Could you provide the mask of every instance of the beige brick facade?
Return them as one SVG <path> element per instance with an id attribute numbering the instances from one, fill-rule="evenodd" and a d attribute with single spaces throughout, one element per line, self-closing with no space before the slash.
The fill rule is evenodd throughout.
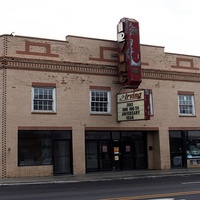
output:
<path id="1" fill-rule="evenodd" d="M 47 176 L 53 175 L 53 165 L 41 166 L 18 166 L 18 129 L 43 130 L 55 130 L 59 129 L 63 130 L 67 129 L 72 131 L 72 152 L 73 161 L 72 166 L 74 174 L 82 174 L 86 173 L 85 141 L 85 130 L 117 130 L 122 131 L 126 130 L 145 131 L 147 134 L 147 156 L 148 169 L 171 169 L 170 158 L 169 130 L 200 130 L 199 118 L 200 110 L 200 94 L 199 90 L 200 78 L 200 58 L 196 56 L 192 56 L 168 53 L 164 52 L 164 47 L 145 45 L 141 45 L 142 69 L 142 82 L 139 89 L 151 89 L 153 98 L 153 114 L 149 120 L 121 122 L 117 122 L 116 99 L 116 94 L 122 90 L 127 91 L 118 84 L 117 69 L 117 46 L 116 41 L 112 41 L 79 37 L 73 36 L 68 36 L 65 41 L 48 40 L 46 39 L 17 36 L 2 35 L 0 38 L 0 55 L 1 59 L 0 68 L 0 92 L 1 102 L 0 107 L 1 113 L 1 125 L 0 146 L 1 150 L 0 159 L 0 177 Z M 35 84 L 53 84 L 56 88 L 56 113 L 51 114 L 37 113 L 32 112 L 32 103 L 31 99 L 32 85 Z M 105 87 L 110 88 L 111 94 L 111 115 L 91 115 L 89 106 L 90 98 L 89 92 L 91 87 Z M 180 117 L 178 113 L 178 92 L 193 92 L 195 99 L 195 117 Z M 152 151 L 148 149 L 149 146 L 153 147 Z"/>

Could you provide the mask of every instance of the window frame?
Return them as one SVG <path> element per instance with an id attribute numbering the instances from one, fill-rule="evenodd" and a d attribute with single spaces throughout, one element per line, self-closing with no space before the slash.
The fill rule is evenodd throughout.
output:
<path id="1" fill-rule="evenodd" d="M 178 96 L 178 110 L 179 116 L 195 116 L 195 105 L 194 98 L 194 94 L 189 94 L 179 93 Z M 180 104 L 180 96 L 183 96 L 185 98 L 189 96 L 190 98 L 191 96 L 191 102 L 193 103 L 189 104 Z M 181 113 L 181 106 L 191 107 L 191 113 Z M 183 100 L 186 101 L 188 100 Z"/>
<path id="2" fill-rule="evenodd" d="M 89 104 L 90 108 L 90 114 L 111 114 L 111 91 L 106 89 L 90 89 L 90 106 Z M 92 100 L 92 92 L 106 92 L 107 94 L 107 110 L 106 112 L 102 111 L 92 111 L 92 102 L 94 102 L 96 101 L 93 101 Z M 98 102 L 97 100 L 96 103 L 97 102 Z"/>
<path id="3" fill-rule="evenodd" d="M 32 97 L 31 102 L 31 109 L 33 113 L 56 113 L 56 87 L 48 86 L 32 86 L 32 94 L 31 99 Z M 34 97 L 35 97 L 34 95 L 35 89 L 50 89 L 52 90 L 52 94 L 53 98 L 52 101 L 52 110 L 35 110 L 34 107 L 34 99 L 35 101 Z M 36 99 L 39 100 L 44 101 L 44 99 Z"/>

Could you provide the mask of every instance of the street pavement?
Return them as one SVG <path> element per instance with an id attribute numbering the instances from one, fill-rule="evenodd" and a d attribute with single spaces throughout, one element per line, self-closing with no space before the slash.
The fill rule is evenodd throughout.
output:
<path id="1" fill-rule="evenodd" d="M 92 181 L 100 181 L 121 180 L 135 179 L 146 178 L 154 178 L 158 177 L 177 176 L 187 176 L 191 175 L 200 174 L 200 168 L 198 169 L 181 169 L 159 170 L 141 170 L 125 171 L 121 171 L 115 172 L 117 171 L 103 172 L 98 172 L 81 175 L 62 175 L 43 177 L 34 177 L 12 178 L 0 178 L 0 186 L 13 185 L 21 185 L 42 184 L 46 184 L 67 183 L 85 182 Z"/>

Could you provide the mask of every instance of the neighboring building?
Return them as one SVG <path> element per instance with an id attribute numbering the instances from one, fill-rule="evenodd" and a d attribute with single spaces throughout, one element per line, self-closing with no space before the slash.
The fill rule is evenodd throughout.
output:
<path id="1" fill-rule="evenodd" d="M 61 41 L 20 36 L 0 35 L 0 54 L 1 58 L 0 69 L 1 124 L 0 147 L 1 151 L 0 158 L 0 177 L 50 176 L 56 174 L 82 174 L 99 171 L 153 169 L 163 170 L 178 167 L 188 168 L 200 166 L 200 57 L 168 53 L 164 53 L 164 47 L 145 45 L 141 45 L 142 71 L 142 82 L 138 89 L 149 89 L 151 93 L 150 97 L 151 116 L 150 120 L 131 121 L 117 122 L 117 93 L 133 91 L 130 89 L 125 89 L 118 84 L 117 42 L 113 41 L 72 36 L 67 36 L 65 41 Z"/>

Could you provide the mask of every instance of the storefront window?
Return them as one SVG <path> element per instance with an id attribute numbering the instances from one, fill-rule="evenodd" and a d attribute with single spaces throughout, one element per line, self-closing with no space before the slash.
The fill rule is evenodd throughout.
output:
<path id="1" fill-rule="evenodd" d="M 120 138 L 120 132 L 116 131 L 113 131 L 112 134 L 112 139 L 117 140 L 121 139 Z"/>
<path id="2" fill-rule="evenodd" d="M 103 131 L 90 131 L 86 132 L 86 136 L 85 134 L 86 139 L 110 139 L 111 138 L 110 133 L 111 132 Z"/>
<path id="3" fill-rule="evenodd" d="M 170 138 L 182 138 L 182 134 L 181 131 L 170 131 L 169 135 L 170 133 Z"/>
<path id="4" fill-rule="evenodd" d="M 200 158 L 200 131 L 188 131 L 187 147 L 187 158 Z"/>
<path id="5" fill-rule="evenodd" d="M 170 140 L 170 149 L 171 163 L 172 168 L 181 167 L 185 166 L 185 160 L 184 153 L 185 149 L 183 140 L 184 136 L 184 132 L 180 131 L 171 131 L 169 132 Z"/>
<path id="6" fill-rule="evenodd" d="M 47 165 L 52 163 L 52 151 L 51 132 L 49 131 L 19 131 L 18 138 L 19 136 L 18 153 L 19 151 L 18 157 L 18 161 L 20 166 L 24 166 L 41 165 Z"/>
<path id="7" fill-rule="evenodd" d="M 128 132 L 124 131 L 121 133 L 123 139 L 143 139 L 144 137 L 144 136 L 143 132 L 134 132 L 126 131 Z"/>
<path id="8" fill-rule="evenodd" d="M 189 166 L 195 164 L 200 164 L 200 131 L 171 131 L 169 132 L 170 140 L 170 146 L 171 162 L 171 166 L 174 167 L 181 167 L 179 166 L 187 167 L 191 167 Z"/>
<path id="9" fill-rule="evenodd" d="M 59 130 L 58 131 L 54 130 L 19 130 L 18 133 L 18 165 L 21 166 L 26 166 L 47 165 L 51 165 L 53 159 L 52 155 L 54 155 L 54 161 L 60 157 L 64 158 L 63 153 L 65 154 L 70 152 L 70 150 L 63 151 L 62 148 L 66 148 L 65 149 L 69 148 L 69 144 L 65 142 L 71 140 L 71 131 Z M 53 149 L 54 146 L 54 154 L 52 153 Z M 69 157 L 67 154 L 64 156 Z"/>

